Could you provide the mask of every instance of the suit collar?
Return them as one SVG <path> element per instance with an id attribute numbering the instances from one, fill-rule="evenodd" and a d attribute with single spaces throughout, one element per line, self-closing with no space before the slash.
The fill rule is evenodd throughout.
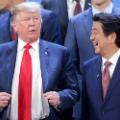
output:
<path id="1" fill-rule="evenodd" d="M 87 31 L 90 37 L 90 35 L 93 22 L 92 19 L 93 15 L 92 12 L 92 8 L 90 8 L 84 12 L 84 19 L 83 24 L 84 24 Z"/>
<path id="2" fill-rule="evenodd" d="M 12 82 L 14 71 L 16 58 L 17 50 L 17 41 L 13 41 L 15 42 L 11 42 L 11 45 L 10 43 L 8 47 L 8 51 L 7 55 L 8 53 L 8 58 L 5 60 L 7 60 L 6 65 L 6 69 L 8 74 L 6 75 L 8 75 L 7 78 L 8 82 L 5 83 L 9 83 L 9 84 L 8 88 L 7 88 L 10 93 L 11 91 Z"/>
<path id="3" fill-rule="evenodd" d="M 95 74 L 95 83 L 97 87 L 96 96 L 98 96 L 98 98 L 102 104 L 103 101 L 102 90 L 102 88 L 101 83 L 102 85 L 101 80 L 101 75 L 102 77 L 101 72 L 102 59 L 101 56 L 98 56 L 96 60 L 93 62 L 95 62 L 95 66 L 94 66 L 96 74 L 95 72 L 94 76 Z"/>
<path id="4" fill-rule="evenodd" d="M 40 53 L 39 57 L 40 55 L 40 60 L 41 72 L 43 84 L 43 91 L 46 91 L 49 80 L 48 82 L 48 67 L 49 61 L 48 61 L 50 53 L 49 55 L 49 48 L 47 43 L 46 45 L 46 42 L 42 40 L 41 40 L 39 44 L 40 44 L 39 52 L 40 50 L 39 54 Z"/>

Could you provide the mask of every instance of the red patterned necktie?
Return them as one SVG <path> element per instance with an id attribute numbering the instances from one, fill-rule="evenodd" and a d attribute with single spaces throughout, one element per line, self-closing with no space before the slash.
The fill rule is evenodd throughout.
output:
<path id="1" fill-rule="evenodd" d="M 74 15 L 76 15 L 81 12 L 81 9 L 80 0 L 74 0 L 76 1 L 76 5 L 74 11 Z"/>
<path id="2" fill-rule="evenodd" d="M 30 46 L 32 45 L 28 44 L 24 46 L 24 50 L 25 48 L 23 55 L 21 64 L 20 69 L 19 87 L 18 96 L 18 120 L 31 120 L 31 104 L 32 88 L 32 62 L 31 57 L 29 51 L 29 49 L 32 47 Z"/>
<path id="3" fill-rule="evenodd" d="M 105 65 L 105 67 L 102 74 L 102 83 L 103 93 L 103 97 L 107 96 L 106 95 L 106 94 L 110 80 L 110 75 L 109 68 L 112 63 L 108 61 L 106 61 L 104 65 Z"/>

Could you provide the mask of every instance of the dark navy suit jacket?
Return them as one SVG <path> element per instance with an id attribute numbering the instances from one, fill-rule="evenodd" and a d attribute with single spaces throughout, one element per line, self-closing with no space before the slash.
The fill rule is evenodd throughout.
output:
<path id="1" fill-rule="evenodd" d="M 92 43 L 90 39 L 90 37 L 92 26 L 93 21 L 92 20 L 93 15 L 92 12 L 92 8 L 90 8 L 82 13 L 78 14 L 78 15 L 71 18 L 69 22 L 67 33 L 65 41 L 65 47 L 66 45 L 69 49 L 73 57 L 73 60 L 79 74 L 78 73 L 79 81 L 79 86 L 82 87 L 81 84 L 81 77 L 80 75 L 82 71 L 83 62 L 91 58 L 96 55 L 95 54 L 94 49 Z M 81 104 L 79 103 L 77 103 L 74 109 L 73 116 L 76 117 L 81 117 L 80 112 Z M 112 12 L 113 14 L 117 14 L 120 15 L 120 9 L 116 7 L 113 7 L 113 11 Z"/>
<path id="2" fill-rule="evenodd" d="M 103 100 L 102 89 L 101 74 L 102 58 L 99 56 L 97 56 L 86 62 L 83 68 L 83 91 L 82 89 L 83 95 L 82 101 L 83 114 L 82 112 L 83 117 L 82 120 L 120 120 L 120 56 L 119 58 L 116 65 L 113 75 L 110 81 L 109 87 L 108 88 L 107 93 L 104 99 Z"/>
<path id="3" fill-rule="evenodd" d="M 48 9 L 53 11 L 58 17 L 60 21 L 62 29 L 62 37 L 64 41 L 66 33 L 66 32 L 68 24 L 69 19 L 68 18 L 67 1 L 65 0 L 41 0 L 41 3 L 45 9 Z M 90 6 L 87 4 L 91 1 L 90 0 L 86 0 L 85 5 L 85 9 L 86 9 Z"/>
<path id="4" fill-rule="evenodd" d="M 65 46 L 67 46 L 70 50 L 72 54 L 75 64 L 78 70 L 81 71 L 81 67 L 82 67 L 84 61 L 89 59 L 95 55 L 94 50 L 92 43 L 90 39 L 90 37 L 92 26 L 93 20 L 92 22 L 93 13 L 92 15 L 92 10 L 90 7 L 89 9 L 78 15 L 71 18 L 69 23 L 67 33 L 65 42 Z M 113 7 L 113 11 L 112 12 L 113 14 L 117 14 L 120 15 L 120 9 L 116 7 Z"/>
<path id="5" fill-rule="evenodd" d="M 62 43 L 61 30 L 59 20 L 58 20 L 56 15 L 52 12 L 51 11 L 42 9 L 41 13 L 42 15 L 42 25 L 41 38 L 46 40 L 52 42 L 60 44 L 64 44 Z M 0 14 L 0 43 L 2 43 L 7 42 L 11 40 L 11 32 L 10 28 L 11 30 L 10 23 L 11 15 L 10 11 L 6 11 L 8 10 L 4 11 Z"/>
<path id="6" fill-rule="evenodd" d="M 41 40 L 39 46 L 40 44 L 40 51 L 39 49 L 40 54 L 41 70 L 42 74 L 43 86 L 43 90 L 44 92 L 51 91 L 58 91 L 58 94 L 59 92 L 61 102 L 60 109 L 59 113 L 60 113 L 66 109 L 67 109 L 73 106 L 76 101 L 79 97 L 79 91 L 77 81 L 78 83 L 77 79 L 70 55 L 68 51 L 65 47 L 55 44 L 42 40 Z M 12 82 L 14 71 L 16 58 L 17 50 L 17 41 L 13 41 L 11 42 L 10 42 L 3 44 L 0 45 L 0 66 L 1 64 L 0 71 L 0 92 L 6 92 L 11 93 Z M 58 120 L 57 111 L 53 107 L 49 107 L 51 108 L 51 112 L 49 120 Z M 6 116 L 7 108 L 8 107 L 4 108 L 2 112 L 0 112 L 0 118 L 3 120 L 7 120 Z"/>

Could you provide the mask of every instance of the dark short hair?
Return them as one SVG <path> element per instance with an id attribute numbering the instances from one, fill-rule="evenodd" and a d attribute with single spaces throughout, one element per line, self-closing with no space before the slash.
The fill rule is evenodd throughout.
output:
<path id="1" fill-rule="evenodd" d="M 120 48 L 120 16 L 112 14 L 102 13 L 98 13 L 100 14 L 95 14 L 97 15 L 93 16 L 93 21 L 100 22 L 102 25 L 102 27 L 104 34 L 106 37 L 110 35 L 111 33 L 115 32 L 117 37 L 116 36 L 116 41 L 115 42 L 118 48 L 119 46 Z"/>

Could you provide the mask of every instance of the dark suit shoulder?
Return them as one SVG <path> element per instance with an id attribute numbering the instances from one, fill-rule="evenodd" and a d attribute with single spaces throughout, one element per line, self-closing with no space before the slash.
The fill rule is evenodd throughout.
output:
<path id="1" fill-rule="evenodd" d="M 41 43 L 45 45 L 47 47 L 51 49 L 62 50 L 66 50 L 64 51 L 68 50 L 67 47 L 54 43 L 46 41 L 47 40 L 41 40 Z"/>
<path id="2" fill-rule="evenodd" d="M 0 44 L 0 53 L 4 52 L 5 51 L 9 51 L 11 48 L 12 50 L 15 45 L 16 43 L 17 45 L 17 41 L 10 41 L 12 42 L 8 42 Z"/>
<path id="3" fill-rule="evenodd" d="M 101 60 L 101 57 L 99 55 L 95 55 L 97 56 L 93 57 L 90 59 L 84 62 L 84 66 L 90 66 L 96 63 Z"/>
<path id="4" fill-rule="evenodd" d="M 0 10 L 0 15 L 11 15 L 11 12 L 8 10 Z"/>
<path id="5" fill-rule="evenodd" d="M 55 15 L 51 10 L 43 9 L 41 11 L 42 16 L 46 16 Z"/>
<path id="6" fill-rule="evenodd" d="M 57 0 L 41 0 L 41 3 L 44 7 L 45 8 L 49 6 L 51 6 L 52 3 L 57 3 L 59 1 Z"/>
<path id="7" fill-rule="evenodd" d="M 58 18 L 55 13 L 50 10 L 42 9 L 41 13 L 43 21 L 44 22 L 46 23 L 52 21 L 59 23 L 57 22 L 59 22 Z M 45 22 L 45 21 L 46 21 L 47 22 Z M 55 24 L 55 23 L 54 22 L 54 24 Z"/>
<path id="8" fill-rule="evenodd" d="M 81 20 L 82 19 L 83 20 L 85 16 L 91 16 L 92 14 L 92 8 L 90 6 L 90 8 L 79 14 L 75 16 L 71 17 L 71 20 L 76 22 L 80 22 L 78 21 Z M 79 19 L 79 20 L 78 20 L 78 19 Z"/>

